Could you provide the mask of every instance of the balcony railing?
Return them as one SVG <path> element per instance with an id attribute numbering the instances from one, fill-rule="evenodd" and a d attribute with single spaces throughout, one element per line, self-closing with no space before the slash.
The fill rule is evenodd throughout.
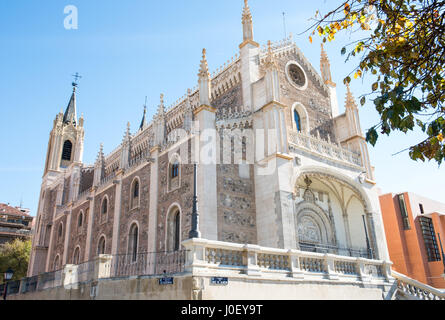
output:
<path id="1" fill-rule="evenodd" d="M 323 157 L 342 162 L 352 165 L 362 167 L 361 158 L 360 154 L 344 149 L 344 148 L 329 141 L 326 141 L 318 137 L 307 135 L 303 133 L 294 131 L 289 131 L 289 137 L 290 149 L 294 148 L 299 149 L 313 153 Z"/>
<path id="2" fill-rule="evenodd" d="M 398 296 L 404 298 L 408 300 L 445 300 L 445 293 L 438 290 L 432 287 L 419 282 L 404 275 L 393 271 L 392 273 L 397 281 Z"/>
<path id="3" fill-rule="evenodd" d="M 139 253 L 135 255 L 131 254 L 116 255 L 112 257 L 110 277 L 146 276 L 147 275 L 151 276 L 167 274 L 176 274 L 184 271 L 185 260 L 186 256 L 185 251 L 177 251 L 173 252 L 143 253 Z"/>
<path id="4" fill-rule="evenodd" d="M 304 242 L 299 242 L 300 250 L 307 252 L 326 253 L 338 255 L 343 256 L 355 257 L 359 257 L 369 259 L 373 259 L 372 249 L 347 248 L 337 246 L 322 244 L 316 244 Z"/>
<path id="5" fill-rule="evenodd" d="M 184 247 L 189 251 L 186 264 L 186 271 L 195 274 L 201 273 L 205 274 L 210 272 L 215 274 L 220 273 L 234 272 L 238 274 L 257 275 L 264 277 L 275 277 L 286 279 L 293 278 L 313 280 L 322 279 L 342 279 L 346 281 L 389 281 L 391 262 L 368 259 L 359 256 L 357 257 L 337 255 L 326 252 L 311 252 L 300 250 L 266 248 L 255 245 L 246 245 L 198 239 L 183 241 Z"/>

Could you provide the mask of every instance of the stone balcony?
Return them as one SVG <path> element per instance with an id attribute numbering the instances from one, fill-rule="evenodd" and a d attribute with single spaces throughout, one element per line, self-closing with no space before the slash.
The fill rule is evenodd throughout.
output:
<path id="1" fill-rule="evenodd" d="M 187 251 L 187 257 L 185 267 L 185 271 L 197 276 L 209 275 L 230 277 L 247 275 L 254 278 L 297 281 L 323 281 L 330 280 L 355 283 L 360 282 L 369 282 L 383 284 L 393 281 L 391 274 L 391 262 L 387 261 L 374 260 L 358 257 L 343 256 L 339 255 L 308 252 L 298 250 L 267 248 L 255 245 L 247 245 L 199 239 L 184 240 L 183 245 Z"/>
<path id="2" fill-rule="evenodd" d="M 358 170 L 362 170 L 363 168 L 362 162 L 360 154 L 354 152 L 343 148 L 343 147 L 330 141 L 326 141 L 318 137 L 294 131 L 288 131 L 289 143 L 289 148 L 290 152 L 300 153 L 301 151 L 306 152 L 318 159 L 325 160 L 329 160 L 341 164 L 354 167 Z"/>

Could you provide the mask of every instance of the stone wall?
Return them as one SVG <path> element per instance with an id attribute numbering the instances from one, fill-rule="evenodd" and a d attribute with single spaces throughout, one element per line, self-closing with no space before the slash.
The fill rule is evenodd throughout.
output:
<path id="1" fill-rule="evenodd" d="M 257 244 L 257 238 L 256 215 L 255 203 L 254 180 L 254 170 L 253 165 L 246 165 L 242 170 L 246 170 L 248 176 L 241 177 L 240 175 L 240 165 L 228 164 L 230 165 L 217 165 L 217 172 L 218 223 L 218 240 L 228 242 Z"/>
<path id="2" fill-rule="evenodd" d="M 90 260 L 97 255 L 97 250 L 99 241 L 101 236 L 105 234 L 106 240 L 105 254 L 111 254 L 112 241 L 113 231 L 113 227 L 115 204 L 115 200 L 116 186 L 112 185 L 103 191 L 99 193 L 95 196 L 93 221 L 92 232 L 91 244 L 90 251 Z M 101 209 L 102 201 L 106 195 L 108 198 L 108 211 L 106 219 L 104 218 Z"/>
<path id="3" fill-rule="evenodd" d="M 150 164 L 147 163 L 142 167 L 122 180 L 122 202 L 119 232 L 119 241 L 118 254 L 127 254 L 127 248 L 129 232 L 131 227 L 135 221 L 138 225 L 139 236 L 138 245 L 138 252 L 147 252 L 148 240 L 148 220 L 149 212 L 150 192 L 149 188 L 150 184 Z M 139 205 L 131 207 L 132 187 L 136 177 L 139 179 Z"/>
<path id="4" fill-rule="evenodd" d="M 176 204 L 179 208 L 181 212 L 180 225 L 180 241 L 187 239 L 191 228 L 191 218 L 193 198 L 193 164 L 180 164 L 179 170 L 180 174 L 179 187 L 173 190 L 169 191 L 169 156 L 176 152 L 180 157 L 183 148 L 178 147 L 176 150 L 174 149 L 169 153 L 167 152 L 160 155 L 159 160 L 158 183 L 158 188 L 159 192 L 158 196 L 157 227 L 156 251 L 166 251 L 167 216 L 170 212 L 172 205 Z M 188 158 L 190 160 L 191 140 L 184 143 L 188 144 Z"/>
<path id="5" fill-rule="evenodd" d="M 306 109 L 308 113 L 310 130 L 309 130 L 312 135 L 317 135 L 316 131 L 318 130 L 322 138 L 326 140 L 329 133 L 332 141 L 335 141 L 335 133 L 331 116 L 331 108 L 329 94 L 319 83 L 312 74 L 305 66 L 303 62 L 295 53 L 289 53 L 289 54 L 278 59 L 279 71 L 281 102 L 290 107 L 287 113 L 286 120 L 288 127 L 292 129 L 292 122 L 294 118 L 291 107 L 297 102 L 301 103 Z M 286 64 L 290 61 L 295 61 L 303 68 L 306 75 L 308 84 L 306 90 L 299 90 L 289 83 L 286 74 Z"/>
<path id="6" fill-rule="evenodd" d="M 72 264 L 73 257 L 75 248 L 78 246 L 80 247 L 80 263 L 84 262 L 84 255 L 86 248 L 87 234 L 89 214 L 89 201 L 86 201 L 79 206 L 72 210 L 71 225 L 68 246 L 67 259 L 66 264 Z M 83 217 L 82 226 L 78 228 L 79 216 L 83 212 Z"/>

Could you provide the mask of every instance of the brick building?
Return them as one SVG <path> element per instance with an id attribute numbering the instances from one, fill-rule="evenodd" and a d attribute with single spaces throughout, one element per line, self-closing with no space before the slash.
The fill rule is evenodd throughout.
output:
<path id="1" fill-rule="evenodd" d="M 441 244 L 445 247 L 445 204 L 408 192 L 395 195 L 391 193 L 380 196 L 381 207 L 390 256 L 391 260 L 394 264 L 393 269 L 398 272 L 406 275 L 421 282 L 437 288 L 445 288 L 445 265 L 443 260 Z"/>
<path id="2" fill-rule="evenodd" d="M 192 212 L 194 189 L 194 161 L 197 160 L 197 190 L 200 234 L 203 239 L 228 243 L 260 245 L 265 247 L 330 253 L 387 261 L 388 255 L 373 170 L 369 158 L 367 145 L 360 126 L 358 108 L 348 87 L 344 114 L 339 114 L 336 85 L 332 80 L 327 54 L 322 47 L 319 74 L 291 38 L 262 47 L 254 41 L 252 16 L 246 0 L 242 16 L 243 40 L 239 47 L 240 53 L 210 75 L 205 49 L 199 68 L 198 85 L 167 109 L 162 94 L 155 117 L 149 122 L 145 112 L 139 127 L 132 133 L 129 123 L 122 142 L 106 156 L 101 145 L 95 164 L 89 165 L 82 162 L 84 139 L 83 117 L 77 119 L 76 89 L 75 85 L 66 110 L 55 117 L 48 145 L 29 272 L 31 276 L 92 260 L 100 254 L 132 256 L 136 262 L 139 255 L 146 252 L 167 253 L 180 250 L 192 227 Z"/>
<path id="3" fill-rule="evenodd" d="M 15 239 L 31 239 L 31 234 L 33 219 L 29 214 L 29 210 L 17 207 L 12 207 L 6 204 L 0 203 L 0 245 L 9 242 L 13 241 Z"/>

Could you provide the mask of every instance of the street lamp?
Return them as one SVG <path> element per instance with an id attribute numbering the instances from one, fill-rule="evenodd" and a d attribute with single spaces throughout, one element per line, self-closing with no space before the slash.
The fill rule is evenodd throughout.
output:
<path id="1" fill-rule="evenodd" d="M 5 283 L 4 294 L 3 299 L 6 300 L 7 292 L 8 283 L 12 278 L 14 274 L 14 272 L 11 268 L 7 268 L 9 269 L 4 273 L 4 279 Z"/>

